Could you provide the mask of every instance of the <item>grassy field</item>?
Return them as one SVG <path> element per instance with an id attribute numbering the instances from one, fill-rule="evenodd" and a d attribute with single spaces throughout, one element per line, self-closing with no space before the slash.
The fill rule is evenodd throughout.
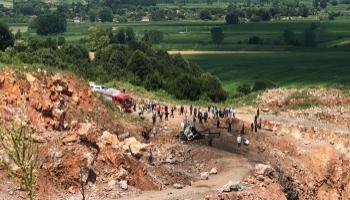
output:
<path id="1" fill-rule="evenodd" d="M 279 86 L 288 87 L 322 87 L 342 85 L 349 85 L 350 81 L 350 66 L 349 68 L 350 59 L 349 52 L 339 51 L 321 51 L 317 52 L 279 52 L 259 54 L 243 54 L 221 55 L 186 55 L 185 57 L 194 62 L 200 65 L 203 70 L 208 71 L 217 76 L 221 79 L 226 90 L 230 92 L 236 88 L 238 84 L 245 83 L 252 83 L 256 80 L 271 80 Z"/>
<path id="2" fill-rule="evenodd" d="M 164 33 L 164 41 L 160 44 L 154 46 L 170 50 L 285 50 L 291 48 L 280 45 L 273 45 L 277 42 L 281 41 L 282 34 L 285 29 L 289 29 L 294 30 L 297 36 L 302 40 L 303 36 L 303 31 L 311 24 L 312 20 L 295 20 L 293 21 L 280 21 L 240 24 L 241 25 L 224 25 L 224 21 L 179 21 L 171 22 L 129 23 L 121 24 L 105 23 L 100 25 L 106 27 L 110 27 L 114 29 L 121 27 L 133 27 L 139 37 L 141 37 L 145 30 L 154 29 L 158 30 Z M 329 47 L 348 40 L 350 37 L 350 20 L 342 19 L 343 20 L 327 21 L 321 22 L 321 27 L 318 35 L 319 47 Z M 89 33 L 88 29 L 97 23 L 87 23 L 77 24 L 69 23 L 67 32 L 61 35 L 65 36 L 67 41 L 78 42 L 82 38 L 87 38 Z M 214 26 L 222 26 L 224 30 L 225 39 L 222 45 L 215 45 L 211 43 L 210 28 Z M 247 45 L 247 40 L 252 36 L 258 36 L 264 40 L 265 45 Z M 26 37 L 35 36 L 36 34 L 32 29 L 23 35 Z M 23 24 L 18 25 L 23 27 Z M 14 27 L 17 25 L 10 25 Z"/>

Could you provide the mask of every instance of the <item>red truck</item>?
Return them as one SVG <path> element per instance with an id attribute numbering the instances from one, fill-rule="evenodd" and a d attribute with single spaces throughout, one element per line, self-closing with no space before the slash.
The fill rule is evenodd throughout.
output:
<path id="1" fill-rule="evenodd" d="M 92 91 L 100 94 L 106 99 L 111 101 L 117 105 L 120 109 L 121 110 L 125 112 L 132 112 L 133 110 L 134 101 L 132 97 L 124 92 L 121 91 L 113 88 L 106 89 L 105 87 L 99 85 L 95 85 L 92 81 L 90 84 Z"/>

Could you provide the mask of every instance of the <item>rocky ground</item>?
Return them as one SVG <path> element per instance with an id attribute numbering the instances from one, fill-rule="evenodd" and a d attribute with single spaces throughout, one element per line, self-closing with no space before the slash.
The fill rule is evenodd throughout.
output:
<path id="1" fill-rule="evenodd" d="M 242 126 L 249 127 L 255 113 L 256 108 L 245 108 L 237 109 L 237 119 L 234 123 L 234 132 L 228 133 L 224 127 L 218 130 L 223 134 L 209 147 L 206 140 L 192 143 L 180 142 L 175 136 L 179 130 L 180 117 L 158 124 L 157 128 L 152 130 L 147 115 L 144 121 L 133 115 L 126 115 L 112 109 L 89 89 L 88 85 L 71 74 L 52 74 L 42 70 L 27 72 L 5 68 L 0 70 L 0 128 L 9 127 L 14 120 L 24 122 L 33 130 L 35 141 L 39 146 L 38 174 L 35 189 L 36 199 L 81 199 L 80 188 L 81 176 L 85 184 L 88 199 L 239 199 L 244 200 L 269 199 L 350 199 L 349 126 L 349 97 L 340 90 L 334 89 L 279 89 L 269 90 L 259 96 L 257 103 L 261 109 L 262 129 L 255 133 L 247 128 L 244 137 L 249 139 L 250 146 L 239 146 L 234 142 Z M 26 199 L 26 193 L 19 188 L 17 181 L 8 177 L 6 171 L 0 168 L 0 199 Z M 307 101 L 317 105 L 306 109 L 294 109 Z M 151 137 L 148 141 L 141 136 L 142 131 L 151 133 Z"/>

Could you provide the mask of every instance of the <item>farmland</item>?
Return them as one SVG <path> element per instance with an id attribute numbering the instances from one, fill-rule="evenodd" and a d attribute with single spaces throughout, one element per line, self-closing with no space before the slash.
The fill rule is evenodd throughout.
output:
<path id="1" fill-rule="evenodd" d="M 140 38 L 145 30 L 155 29 L 164 33 L 164 41 L 160 44 L 155 44 L 156 47 L 171 50 L 284 50 L 293 48 L 280 45 L 273 45 L 280 41 L 284 30 L 288 29 L 293 30 L 301 40 L 303 36 L 303 32 L 314 20 L 301 20 L 287 21 L 283 20 L 270 22 L 251 23 L 236 25 L 224 25 L 224 21 L 203 21 L 194 20 L 190 21 L 158 22 L 143 23 L 139 22 L 131 23 L 103 23 L 102 27 L 117 29 L 121 27 L 132 27 Z M 318 39 L 320 47 L 328 47 L 346 40 L 350 37 L 350 21 L 345 19 L 341 19 L 334 21 L 325 21 L 320 23 L 320 33 Z M 80 39 L 87 38 L 89 33 L 88 28 L 97 24 L 84 22 L 80 24 L 69 23 L 67 31 L 63 35 L 67 41 L 76 42 L 80 42 Z M 214 26 L 222 26 L 224 31 L 225 37 L 223 44 L 219 45 L 211 44 L 210 28 Z M 258 36 L 264 41 L 264 45 L 247 45 L 247 40 L 252 36 Z M 35 31 L 30 30 L 23 35 L 26 37 L 36 36 Z M 23 24 L 18 25 L 23 27 Z"/>
<path id="2" fill-rule="evenodd" d="M 350 58 L 348 52 L 336 51 L 326 51 L 312 52 L 308 51 L 302 52 L 275 52 L 255 54 L 241 54 L 209 55 L 186 55 L 186 58 L 200 65 L 204 70 L 208 71 L 217 76 L 222 80 L 224 87 L 227 91 L 231 91 L 237 87 L 240 83 L 251 83 L 257 80 L 271 80 L 279 86 L 288 87 L 323 87 L 343 85 L 348 85 L 350 78 L 350 67 L 349 69 Z"/>

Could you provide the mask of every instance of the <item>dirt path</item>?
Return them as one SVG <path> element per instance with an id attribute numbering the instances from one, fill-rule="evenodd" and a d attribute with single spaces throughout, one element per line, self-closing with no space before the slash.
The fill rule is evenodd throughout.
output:
<path id="1" fill-rule="evenodd" d="M 321 122 L 314 120 L 307 119 L 293 118 L 285 116 L 279 116 L 268 114 L 260 114 L 263 120 L 264 119 L 270 121 L 274 121 L 279 122 L 285 124 L 294 124 L 307 126 L 311 126 L 324 129 L 328 129 L 338 133 L 341 133 L 348 134 L 350 131 L 349 127 L 339 125 L 331 123 L 323 122 Z M 249 122 L 253 121 L 254 116 L 253 114 L 239 113 L 239 111 L 236 115 L 238 119 Z"/>
<path id="2" fill-rule="evenodd" d="M 238 181 L 242 180 L 245 176 L 249 174 L 251 167 L 250 163 L 244 157 L 229 153 L 231 154 L 229 158 L 224 158 L 218 162 L 224 162 L 227 167 L 221 171 L 216 175 L 211 175 L 208 180 L 194 182 L 191 186 L 187 186 L 182 189 L 173 189 L 171 185 L 170 188 L 160 191 L 153 191 L 145 192 L 137 194 L 131 194 L 120 199 L 137 200 L 142 200 L 146 199 L 161 200 L 196 199 L 204 199 L 205 195 L 216 191 L 221 188 L 230 181 Z"/>
<path id="3" fill-rule="evenodd" d="M 214 55 L 231 54 L 251 54 L 268 53 L 273 53 L 270 51 L 210 51 L 192 50 L 183 50 L 179 51 L 175 50 L 173 51 L 169 51 L 167 52 L 171 55 L 179 54 L 184 55 L 204 55 L 202 54 L 210 55 Z"/>

